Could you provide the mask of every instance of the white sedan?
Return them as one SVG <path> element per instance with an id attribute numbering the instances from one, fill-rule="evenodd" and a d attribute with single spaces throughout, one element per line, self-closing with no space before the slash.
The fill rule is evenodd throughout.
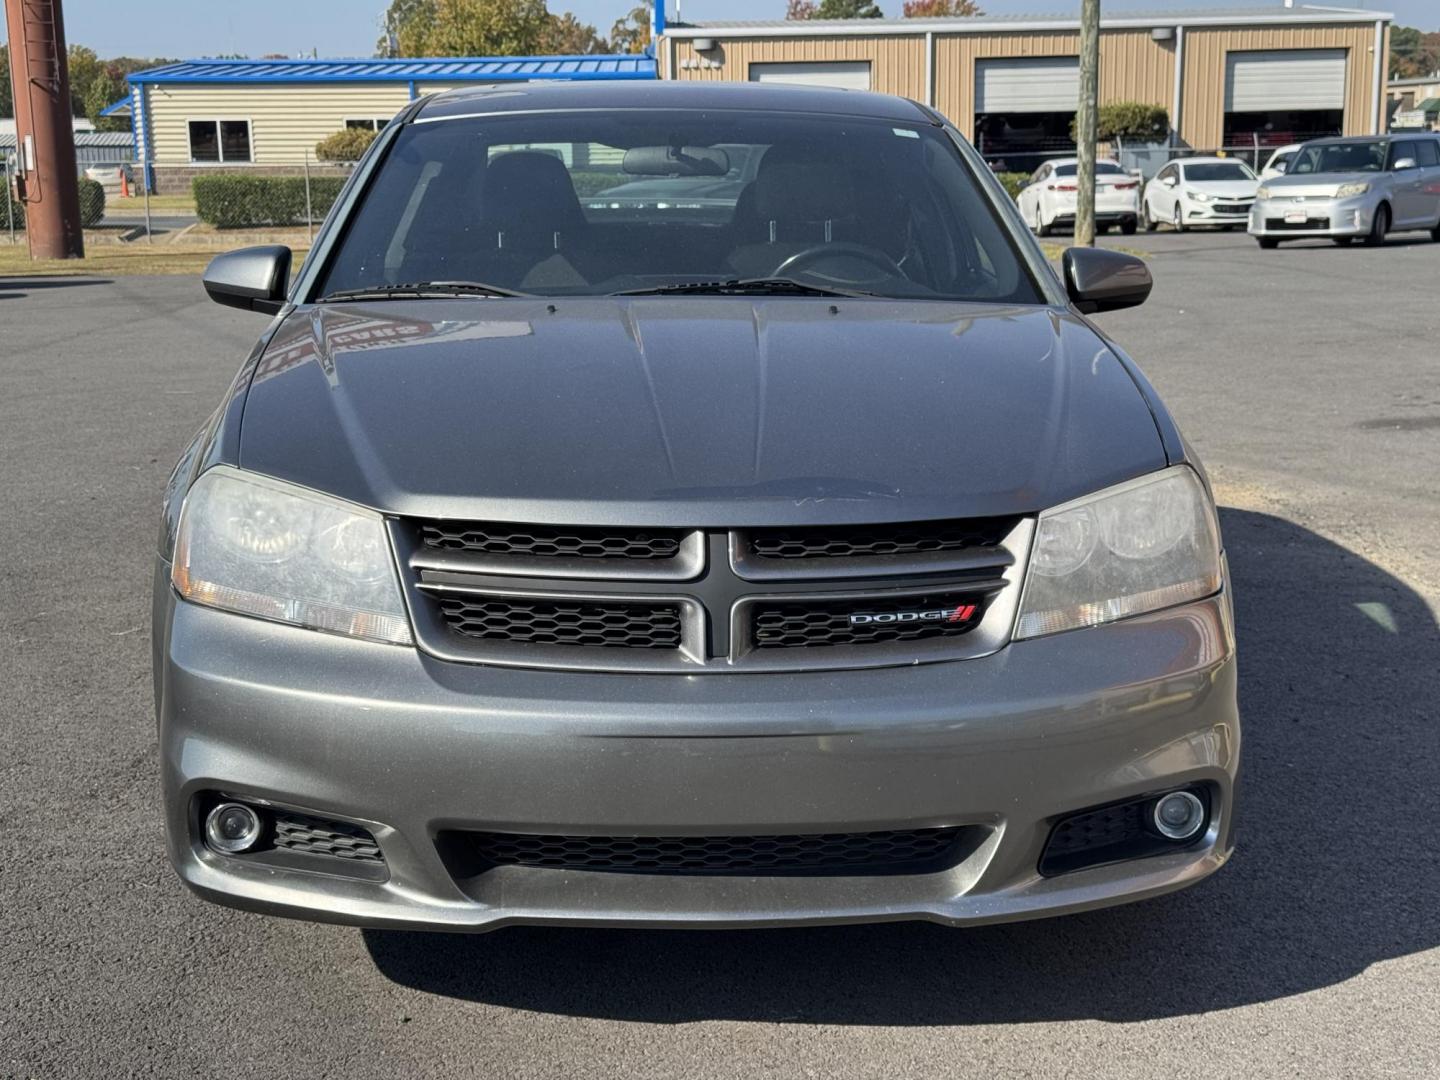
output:
<path id="1" fill-rule="evenodd" d="M 1057 224 L 1074 225 L 1078 187 L 1076 158 L 1046 160 L 1035 172 L 1017 196 L 1017 203 L 1023 218 L 1038 235 L 1049 236 Z M 1132 234 L 1137 230 L 1140 181 L 1124 170 L 1117 161 L 1103 159 L 1096 161 L 1096 230 L 1103 231 L 1117 224 L 1123 233 Z"/>
<path id="2" fill-rule="evenodd" d="M 1141 201 L 1141 215 L 1147 231 L 1153 231 L 1161 224 L 1169 224 L 1178 232 L 1194 226 L 1245 227 L 1259 187 L 1259 179 L 1247 164 L 1231 158 L 1197 157 L 1174 161 L 1162 168 L 1146 186 Z"/>

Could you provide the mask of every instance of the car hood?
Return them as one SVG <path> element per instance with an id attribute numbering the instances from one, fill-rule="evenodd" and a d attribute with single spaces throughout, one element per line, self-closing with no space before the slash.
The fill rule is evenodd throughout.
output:
<path id="1" fill-rule="evenodd" d="M 729 526 L 899 521 L 1033 511 L 1167 465 L 1154 417 L 1129 374 L 1092 327 L 1062 309 L 951 303 L 710 297 L 531 299 L 465 299 L 316 305 L 291 312 L 258 362 L 244 405 L 238 464 L 395 514 L 562 523 Z"/>
<path id="2" fill-rule="evenodd" d="M 1341 184 L 1365 181 L 1375 184 L 1381 182 L 1387 174 L 1376 172 L 1332 172 L 1297 175 L 1283 174 L 1264 182 L 1272 195 L 1288 197 L 1298 195 L 1332 197 L 1336 189 Z"/>
<path id="3" fill-rule="evenodd" d="M 1184 186 L 1220 198 L 1252 198 L 1258 189 L 1259 182 L 1254 180 L 1241 180 L 1239 181 L 1186 181 Z"/>

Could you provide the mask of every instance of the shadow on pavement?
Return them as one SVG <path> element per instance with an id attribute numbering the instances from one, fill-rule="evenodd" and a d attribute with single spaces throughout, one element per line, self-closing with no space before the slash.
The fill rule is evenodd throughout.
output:
<path id="1" fill-rule="evenodd" d="M 0 277 L 0 300 L 7 299 L 22 298 L 30 292 L 38 290 L 98 285 L 114 283 L 109 279 L 93 277 L 72 277 L 58 276 L 41 278 L 12 278 Z"/>
<path id="2" fill-rule="evenodd" d="M 1226 509 L 1221 513 L 1236 590 L 1244 739 L 1236 856 L 1221 873 L 1189 891 L 1145 903 L 1054 920 L 963 930 L 920 924 L 782 930 L 693 932 L 519 928 L 478 936 L 365 931 L 365 941 L 380 972 L 400 984 L 431 993 L 539 1012 L 653 1022 L 723 1019 L 838 1024 L 936 1025 L 1094 1019 L 1128 1021 L 1213 1011 L 1297 994 L 1348 980 L 1374 963 L 1440 946 L 1440 863 L 1434 829 L 1440 804 L 1434 764 L 1440 759 L 1440 632 L 1427 606 L 1405 584 L 1358 556 L 1284 519 Z"/>

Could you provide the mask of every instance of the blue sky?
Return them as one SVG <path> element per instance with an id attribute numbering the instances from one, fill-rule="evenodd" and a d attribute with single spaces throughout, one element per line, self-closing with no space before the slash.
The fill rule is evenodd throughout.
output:
<path id="1" fill-rule="evenodd" d="M 219 53 L 258 55 L 269 52 L 300 53 L 316 49 L 321 56 L 371 55 L 385 0 L 116 0 L 63 0 L 68 41 L 89 45 L 103 56 L 126 55 L 184 57 Z M 679 0 L 687 20 L 783 17 L 786 0 Z M 1427 0 L 1329 0 L 1333 4 L 1394 12 L 1399 24 L 1440 31 L 1440 1 Z M 570 10 L 605 33 L 613 21 L 635 4 L 634 0 L 548 0 L 552 12 Z M 1129 0 L 1107 3 L 1106 10 L 1215 7 L 1278 7 L 1278 0 Z M 982 0 L 982 8 L 990 13 L 1078 11 L 1078 0 Z M 899 15 L 903 0 L 879 0 L 886 14 Z M 672 16 L 677 0 L 669 0 Z"/>

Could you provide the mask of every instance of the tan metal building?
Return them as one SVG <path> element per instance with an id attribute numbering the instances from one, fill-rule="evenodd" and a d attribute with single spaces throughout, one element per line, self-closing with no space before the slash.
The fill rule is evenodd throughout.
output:
<path id="1" fill-rule="evenodd" d="M 719 22 L 666 25 L 656 53 L 661 79 L 795 82 L 869 89 L 905 96 L 936 108 L 982 149 L 1021 154 L 1063 148 L 1078 94 L 1079 17 L 982 16 L 966 18 Z M 1363 134 L 1384 130 L 1390 14 L 1372 11 L 1280 6 L 1269 8 L 1107 14 L 1102 17 L 1100 102 L 1138 101 L 1167 108 L 1178 144 L 1200 149 L 1279 143 L 1322 134 Z"/>

